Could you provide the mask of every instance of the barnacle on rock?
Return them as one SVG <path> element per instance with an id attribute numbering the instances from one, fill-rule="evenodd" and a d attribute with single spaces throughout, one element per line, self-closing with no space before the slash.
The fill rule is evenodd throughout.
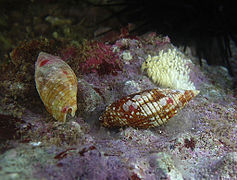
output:
<path id="1" fill-rule="evenodd" d="M 135 127 L 146 128 L 158 126 L 162 125 L 168 121 L 171 118 L 188 102 L 200 92 L 196 90 L 182 90 L 160 89 L 152 89 L 150 90 L 146 90 L 142 92 L 130 95 L 119 100 L 113 103 L 106 108 L 106 110 L 100 118 L 100 120 L 104 126 L 108 127 L 123 126 L 130 126 Z"/>
<path id="2" fill-rule="evenodd" d="M 48 112 L 53 115 L 54 118 L 59 121 L 65 122 L 67 113 L 70 112 L 73 117 L 77 109 L 77 80 L 76 76 L 70 66 L 58 57 L 42 52 L 41 52 L 38 57 L 37 61 L 35 65 L 35 77 L 36 87 L 39 94 Z"/>
<path id="3" fill-rule="evenodd" d="M 145 62 L 142 65 L 142 71 L 146 70 L 149 77 L 156 83 L 162 86 L 167 88 L 178 89 L 195 90 L 195 86 L 194 86 L 193 82 L 190 81 L 190 66 L 194 65 L 192 64 L 191 60 L 185 59 L 184 55 L 180 52 L 178 51 L 174 48 L 173 50 L 169 49 L 166 53 L 162 50 L 160 51 L 158 56 L 153 56 L 152 58 L 149 54 Z"/>

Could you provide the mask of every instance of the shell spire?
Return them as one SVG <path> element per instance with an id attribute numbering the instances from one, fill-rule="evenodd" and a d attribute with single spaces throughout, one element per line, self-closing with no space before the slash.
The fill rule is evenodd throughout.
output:
<path id="1" fill-rule="evenodd" d="M 73 117 L 77 109 L 77 79 L 75 74 L 68 64 L 58 57 L 49 54 L 44 52 L 40 52 L 38 56 L 37 60 L 35 64 L 35 78 L 36 88 L 48 112 L 57 120 L 62 122 L 66 122 L 66 118 L 68 111 Z"/>
<path id="2" fill-rule="evenodd" d="M 103 114 L 100 118 L 100 120 L 105 127 L 116 127 L 129 126 L 142 128 L 146 128 L 159 126 L 165 123 L 176 114 L 179 110 L 183 108 L 186 103 L 188 102 L 200 92 L 197 90 L 182 90 L 160 89 L 153 89 L 149 90 L 146 90 L 142 92 L 130 95 L 119 100 L 115 102 L 108 106 Z"/>

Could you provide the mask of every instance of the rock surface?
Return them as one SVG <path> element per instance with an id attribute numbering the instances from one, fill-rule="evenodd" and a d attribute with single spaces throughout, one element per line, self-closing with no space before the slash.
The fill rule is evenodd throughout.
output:
<path id="1" fill-rule="evenodd" d="M 197 58 L 188 55 L 195 65 L 196 83 L 200 94 L 183 108 L 181 112 L 169 120 L 164 126 L 148 129 L 136 129 L 129 127 L 121 129 L 108 129 L 100 125 L 99 117 L 107 105 L 124 96 L 146 89 L 158 87 L 141 70 L 141 65 L 147 57 L 147 51 L 155 53 L 162 48 L 158 45 L 151 45 L 141 40 L 127 39 L 119 39 L 115 44 L 118 60 L 124 63 L 123 70 L 114 75 L 110 74 L 99 75 L 94 72 L 85 74 L 78 77 L 78 111 L 75 118 L 70 117 L 65 124 L 56 121 L 47 113 L 42 104 L 38 106 L 42 109 L 37 111 L 25 107 L 21 119 L 20 127 L 23 133 L 20 139 L 10 141 L 11 149 L 3 152 L 0 156 L 0 179 L 130 179 L 213 179 L 227 178 L 231 179 L 236 177 L 236 143 L 237 105 L 231 89 L 231 78 L 224 67 L 214 67 L 208 66 L 203 59 L 204 67 L 199 67 Z M 132 59 L 129 60 L 122 58 L 123 51 L 130 52 Z M 124 41 L 126 42 L 127 50 L 122 50 Z M 13 111 L 8 111 L 9 116 L 14 115 Z M 146 35 L 138 38 L 145 39 Z M 1 107 L 2 111 L 7 107 Z"/>

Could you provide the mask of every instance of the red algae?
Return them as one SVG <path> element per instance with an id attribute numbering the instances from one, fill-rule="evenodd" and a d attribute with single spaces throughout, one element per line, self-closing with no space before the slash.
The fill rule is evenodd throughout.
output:
<path id="1" fill-rule="evenodd" d="M 67 156 L 71 151 L 75 151 L 77 149 L 75 148 L 70 148 L 66 149 L 66 150 L 59 153 L 53 158 L 56 159 L 60 160 L 66 157 L 67 157 Z"/>
<path id="2" fill-rule="evenodd" d="M 80 155 L 80 156 L 84 156 L 84 152 L 85 153 L 89 151 L 97 149 L 96 148 L 96 147 L 92 145 L 93 146 L 91 146 L 87 148 L 86 147 L 82 149 L 82 150 L 78 152 Z"/>
<path id="3" fill-rule="evenodd" d="M 185 140 L 184 138 L 184 146 L 187 148 L 191 148 L 191 150 L 194 150 L 196 142 L 194 139 L 195 138 L 191 138 L 190 140 L 186 138 Z"/>
<path id="4" fill-rule="evenodd" d="M 92 42 L 87 42 L 85 43 L 84 52 L 82 52 L 82 58 L 84 59 L 82 63 L 79 64 L 80 68 L 83 73 L 98 73 L 99 75 L 110 74 L 116 75 L 116 71 L 121 71 L 122 67 L 122 63 L 120 61 L 118 56 L 114 53 L 113 54 L 112 46 L 99 42 L 94 41 Z"/>

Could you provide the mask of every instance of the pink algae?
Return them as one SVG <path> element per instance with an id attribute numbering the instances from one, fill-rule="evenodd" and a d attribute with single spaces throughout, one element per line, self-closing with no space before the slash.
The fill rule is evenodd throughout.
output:
<path id="1" fill-rule="evenodd" d="M 86 56 L 85 59 L 85 61 L 80 64 L 81 69 L 83 73 L 98 73 L 99 75 L 110 74 L 116 75 L 117 73 L 117 71 L 121 71 L 122 67 L 122 63 L 119 61 L 119 57 L 112 51 L 112 46 L 101 42 L 89 42 L 88 47 L 84 55 Z"/>

